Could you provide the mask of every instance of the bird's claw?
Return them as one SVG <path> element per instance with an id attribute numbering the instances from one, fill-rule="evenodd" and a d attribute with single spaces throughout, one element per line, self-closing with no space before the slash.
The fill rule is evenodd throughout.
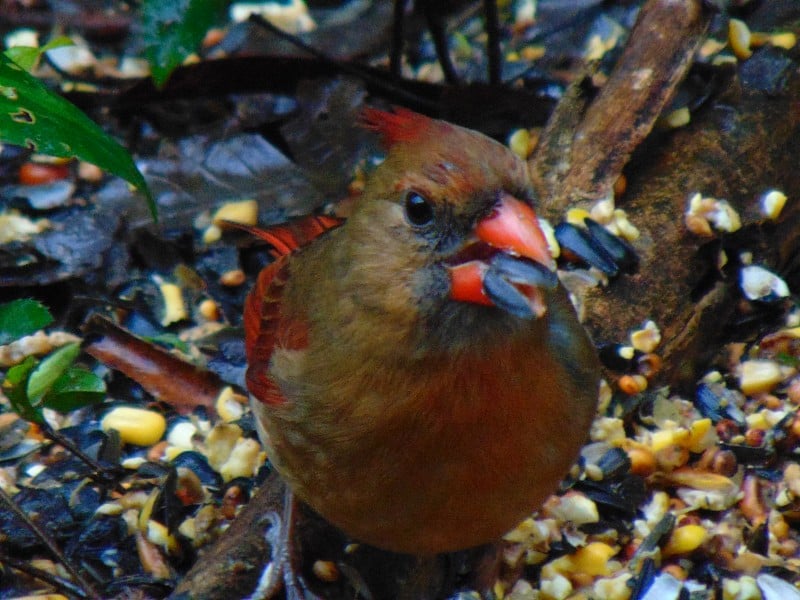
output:
<path id="1" fill-rule="evenodd" d="M 291 545 L 291 528 L 287 522 L 291 515 L 281 515 L 273 510 L 263 515 L 268 527 L 264 535 L 271 548 L 271 559 L 265 566 L 255 591 L 245 600 L 274 600 L 280 597 L 281 589 L 285 592 L 285 600 L 323 600 L 311 591 L 298 571 L 298 567 L 294 563 Z"/>

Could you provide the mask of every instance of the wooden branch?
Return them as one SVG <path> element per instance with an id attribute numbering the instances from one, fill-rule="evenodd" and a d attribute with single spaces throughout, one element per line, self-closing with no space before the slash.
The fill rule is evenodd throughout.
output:
<path id="1" fill-rule="evenodd" d="M 564 100 L 558 106 L 542 135 L 540 144 L 530 162 L 532 178 L 546 216 L 554 217 L 576 201 L 601 199 L 611 195 L 613 186 L 633 151 L 649 133 L 662 110 L 672 96 L 676 86 L 683 79 L 710 20 L 710 12 L 704 9 L 700 0 L 650 0 L 642 9 L 622 56 L 596 98 L 588 105 L 591 85 L 591 69 L 572 86 Z"/>

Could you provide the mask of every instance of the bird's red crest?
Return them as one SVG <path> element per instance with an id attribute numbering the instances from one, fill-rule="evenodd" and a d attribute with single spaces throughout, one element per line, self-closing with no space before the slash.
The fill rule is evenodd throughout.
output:
<path id="1" fill-rule="evenodd" d="M 425 116 L 401 107 L 394 108 L 392 112 L 385 111 L 368 107 L 362 110 L 361 122 L 364 127 L 381 135 L 383 143 L 387 149 L 399 142 L 412 142 L 418 140 L 426 131 L 430 131 L 433 120 Z"/>

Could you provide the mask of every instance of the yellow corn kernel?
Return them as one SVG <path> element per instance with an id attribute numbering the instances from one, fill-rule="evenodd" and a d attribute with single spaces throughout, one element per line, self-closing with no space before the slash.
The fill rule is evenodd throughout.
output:
<path id="1" fill-rule="evenodd" d="M 132 407 L 120 406 L 109 411 L 103 418 L 101 422 L 102 431 L 116 430 L 123 442 L 144 446 L 149 446 L 160 440 L 166 429 L 166 421 L 163 415 L 153 411 Z"/>
<path id="2" fill-rule="evenodd" d="M 688 525 L 680 526 L 674 529 L 669 539 L 662 552 L 663 556 L 669 556 L 689 553 L 695 550 L 706 540 L 708 533 L 706 529 L 700 525 L 690 524 Z"/>
<path id="3" fill-rule="evenodd" d="M 580 208 L 572 208 L 567 211 L 566 217 L 566 221 L 574 225 L 582 227 L 585 226 L 584 221 L 585 218 L 590 217 L 590 213 L 586 209 Z"/>
<path id="4" fill-rule="evenodd" d="M 220 473 L 224 481 L 229 481 L 237 477 L 252 477 L 262 462 L 261 457 L 261 446 L 257 441 L 249 438 L 240 438 L 231 451 L 230 455 L 220 468 Z"/>
<path id="5" fill-rule="evenodd" d="M 610 558 L 614 556 L 617 552 L 614 548 L 602 542 L 593 542 L 578 550 L 570 557 L 573 564 L 573 571 L 595 576 L 600 575 L 609 575 L 608 563 Z"/>
<path id="6" fill-rule="evenodd" d="M 164 303 L 164 314 L 161 320 L 162 325 L 167 326 L 173 323 L 186 319 L 188 315 L 180 286 L 170 283 L 161 283 L 159 286 Z"/>
<path id="7" fill-rule="evenodd" d="M 705 418 L 693 422 L 689 430 L 689 436 L 686 442 L 688 449 L 695 454 L 701 452 L 715 442 L 715 433 L 713 430 L 711 419 Z"/>
<path id="8" fill-rule="evenodd" d="M 770 428 L 770 426 L 763 411 L 758 412 L 746 416 L 746 420 L 748 429 L 759 429 L 766 430 Z"/>
<path id="9" fill-rule="evenodd" d="M 220 393 L 217 398 L 215 405 L 218 414 L 224 421 L 229 423 L 238 420 L 244 413 L 244 407 L 247 403 L 247 398 L 239 394 L 235 393 L 232 387 L 226 386 Z"/>
<path id="10" fill-rule="evenodd" d="M 734 53 L 739 60 L 744 60 L 748 58 L 752 55 L 751 44 L 751 33 L 747 25 L 742 21 L 738 19 L 730 19 L 729 24 L 729 42 Z"/>
<path id="11" fill-rule="evenodd" d="M 688 125 L 691 119 L 691 114 L 688 107 L 681 107 L 670 112 L 661 119 L 662 124 L 669 128 L 674 129 Z"/>
<path id="12" fill-rule="evenodd" d="M 258 205 L 256 200 L 251 199 L 234 202 L 229 202 L 221 206 L 213 215 L 212 220 L 215 225 L 219 225 L 224 221 L 229 221 L 246 225 L 256 225 L 258 214 Z"/>
<path id="13" fill-rule="evenodd" d="M 762 215 L 770 219 L 775 220 L 779 217 L 784 207 L 788 197 L 782 192 L 778 190 L 770 190 L 761 197 L 761 211 Z"/>
<path id="14" fill-rule="evenodd" d="M 769 360 L 751 360 L 740 363 L 739 383 L 741 391 L 747 395 L 754 394 L 761 392 L 768 392 L 785 378 L 791 372 L 775 361 Z"/>
<path id="15" fill-rule="evenodd" d="M 205 244 L 211 244 L 220 240 L 222 236 L 222 231 L 219 226 L 212 224 L 204 231 L 202 238 Z"/>
<path id="16" fill-rule="evenodd" d="M 653 433 L 651 440 L 651 450 L 654 452 L 658 452 L 672 445 L 679 445 L 683 446 L 687 441 L 689 437 L 689 432 L 684 429 L 680 429 L 676 430 L 660 430 Z"/>
<path id="17" fill-rule="evenodd" d="M 147 524 L 147 538 L 150 542 L 163 548 L 170 554 L 177 554 L 180 549 L 180 547 L 174 536 L 170 534 L 166 526 L 156 521 L 150 520 Z"/>
<path id="18" fill-rule="evenodd" d="M 518 156 L 523 159 L 528 158 L 530 139 L 530 134 L 527 129 L 522 128 L 516 130 L 509 136 L 508 143 L 509 148 Z"/>
<path id="19" fill-rule="evenodd" d="M 652 353 L 661 342 L 661 334 L 659 328 L 652 320 L 648 320 L 642 328 L 632 331 L 629 337 L 632 347 L 644 353 Z"/>
<path id="20" fill-rule="evenodd" d="M 769 35 L 769 43 L 774 46 L 789 50 L 797 44 L 797 38 L 795 34 L 791 32 L 784 32 L 780 33 Z"/>

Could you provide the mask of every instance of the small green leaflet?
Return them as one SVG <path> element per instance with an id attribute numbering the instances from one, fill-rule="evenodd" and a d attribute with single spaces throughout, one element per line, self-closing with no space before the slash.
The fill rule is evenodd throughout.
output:
<path id="1" fill-rule="evenodd" d="M 103 380 L 90 371 L 77 367 L 70 367 L 53 382 L 51 387 L 45 395 L 42 403 L 45 407 L 56 410 L 62 413 L 67 413 L 87 405 L 101 401 L 105 397 L 106 387 Z"/>
<path id="2" fill-rule="evenodd" d="M 17 65 L 30 72 L 37 64 L 42 54 L 52 49 L 61 47 L 74 45 L 71 39 L 65 36 L 61 36 L 53 39 L 43 46 L 39 47 L 21 46 L 15 46 L 6 50 L 5 54 Z"/>
<path id="3" fill-rule="evenodd" d="M 40 424 L 44 423 L 44 418 L 40 407 L 34 407 L 28 399 L 26 392 L 27 382 L 31 372 L 36 366 L 37 362 L 35 358 L 29 356 L 21 363 L 9 369 L 3 384 L 3 392 L 9 400 L 13 410 L 21 417 L 26 420 Z"/>
<path id="4" fill-rule="evenodd" d="M 30 375 L 27 385 L 27 397 L 34 404 L 38 404 L 45 394 L 50 390 L 54 383 L 72 364 L 80 353 L 80 343 L 71 343 L 63 346 L 43 359 Z"/>
<path id="5" fill-rule="evenodd" d="M 67 412 L 104 400 L 106 389 L 104 381 L 91 372 L 73 365 L 80 352 L 80 344 L 72 343 L 61 347 L 39 362 L 33 357 L 28 357 L 24 362 L 9 369 L 3 384 L 3 391 L 8 398 L 15 412 L 26 419 L 40 424 L 44 422 L 42 408 L 48 408 L 63 412 Z"/>
<path id="6" fill-rule="evenodd" d="M 20 299 L 0 305 L 0 345 L 4 345 L 44 328 L 52 322 L 53 318 L 48 309 L 40 303 L 31 299 Z"/>

